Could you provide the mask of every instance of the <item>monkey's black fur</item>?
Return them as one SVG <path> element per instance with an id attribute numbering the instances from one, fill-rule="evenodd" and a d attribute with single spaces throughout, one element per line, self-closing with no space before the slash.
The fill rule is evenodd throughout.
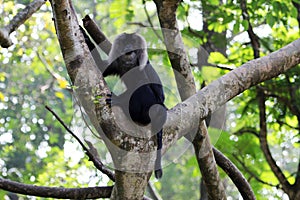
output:
<path id="1" fill-rule="evenodd" d="M 143 126 L 151 123 L 151 128 L 153 133 L 156 133 L 157 137 L 157 155 L 155 163 L 155 178 L 162 178 L 161 160 L 162 138 L 162 128 L 166 119 L 167 109 L 164 104 L 165 97 L 160 78 L 148 60 L 148 56 L 146 46 L 146 42 L 143 37 L 135 33 L 131 34 L 123 33 L 117 37 L 113 43 L 112 48 L 109 54 L 108 67 L 102 71 L 104 77 L 111 75 L 115 75 L 119 76 L 127 88 L 125 92 L 117 96 L 113 94 L 111 98 L 107 99 L 107 102 L 113 105 L 117 105 L 121 107 L 126 115 L 132 119 L 136 123 Z M 95 47 L 83 30 L 83 32 L 90 51 L 94 49 Z"/>

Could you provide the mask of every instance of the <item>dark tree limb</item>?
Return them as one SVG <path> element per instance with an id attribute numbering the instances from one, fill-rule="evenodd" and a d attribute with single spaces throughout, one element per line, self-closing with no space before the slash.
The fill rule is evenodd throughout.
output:
<path id="1" fill-rule="evenodd" d="M 9 35 L 14 31 L 28 19 L 32 16 L 32 14 L 36 12 L 46 1 L 47 0 L 35 0 L 27 5 L 26 7 L 15 16 L 13 18 L 8 25 L 2 28 L 0 28 L 0 44 L 3 48 L 7 48 L 12 45 L 12 41 L 10 40 Z"/>
<path id="2" fill-rule="evenodd" d="M 276 162 L 272 156 L 272 155 L 267 142 L 267 133 L 266 114 L 265 99 L 265 95 L 263 91 L 262 90 L 258 90 L 257 98 L 258 100 L 259 106 L 260 126 L 260 133 L 259 135 L 260 145 L 264 155 L 271 169 L 281 185 L 282 189 L 287 193 L 289 193 L 290 188 L 291 190 L 291 185 L 280 168 L 276 163 Z"/>
<path id="3" fill-rule="evenodd" d="M 100 187 L 77 188 L 73 188 L 53 187 L 48 187 L 32 185 L 24 184 L 12 181 L 6 179 L 0 178 L 0 187 L 1 189 L 15 193 L 34 196 L 53 198 L 64 199 L 88 199 L 105 198 L 109 198 L 112 191 L 112 186 Z"/>
<path id="4" fill-rule="evenodd" d="M 217 164 L 221 167 L 230 178 L 238 189 L 244 200 L 255 200 L 256 198 L 253 191 L 252 190 L 250 185 L 243 175 L 235 165 L 225 156 L 218 150 L 215 148 L 213 148 L 214 155 L 216 159 Z"/>
<path id="5" fill-rule="evenodd" d="M 240 3 L 240 5 L 242 12 L 243 19 L 248 22 L 248 30 L 247 30 L 251 43 L 251 45 L 253 49 L 254 54 L 254 58 L 259 58 L 260 56 L 260 49 L 259 37 L 254 33 L 252 25 L 250 21 L 250 19 L 247 7 L 247 1 L 245 0 L 241 0 Z"/>
<path id="6" fill-rule="evenodd" d="M 266 110 L 265 102 L 266 98 L 265 91 L 261 89 L 258 89 L 257 97 L 259 106 L 260 126 L 260 133 L 259 135 L 260 145 L 264 155 L 272 171 L 276 177 L 280 184 L 280 186 L 284 192 L 288 195 L 290 199 L 299 199 L 300 197 L 300 184 L 299 179 L 300 165 L 300 161 L 298 164 L 296 179 L 294 183 L 295 184 L 291 184 L 281 169 L 277 164 L 272 155 L 269 147 L 267 139 L 267 135 L 268 131 L 266 121 L 267 121 Z"/>
<path id="7" fill-rule="evenodd" d="M 292 1 L 293 6 L 297 9 L 297 16 L 298 26 L 300 30 L 300 3 L 296 2 L 297 1 Z"/>
<path id="8" fill-rule="evenodd" d="M 244 127 L 233 133 L 235 135 L 241 135 L 245 133 L 249 133 L 252 134 L 258 138 L 259 136 L 259 135 L 256 129 L 251 127 Z"/>

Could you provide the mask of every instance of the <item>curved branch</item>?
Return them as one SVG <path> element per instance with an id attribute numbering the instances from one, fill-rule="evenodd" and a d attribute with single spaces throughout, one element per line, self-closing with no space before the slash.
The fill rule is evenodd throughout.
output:
<path id="1" fill-rule="evenodd" d="M 291 186 L 281 169 L 276 163 L 276 162 L 272 156 L 272 155 L 267 142 L 267 133 L 266 116 L 265 109 L 266 111 L 265 104 L 265 95 L 263 91 L 262 90 L 258 90 L 258 101 L 259 105 L 260 125 L 260 133 L 259 135 L 260 145 L 266 159 L 270 167 L 274 174 L 275 175 L 282 186 L 282 189 L 288 194 L 291 187 Z"/>
<path id="2" fill-rule="evenodd" d="M 10 40 L 9 35 L 14 31 L 29 18 L 33 15 L 32 14 L 36 12 L 46 1 L 47 0 L 35 0 L 27 5 L 26 7 L 15 16 L 14 16 L 12 20 L 10 20 L 10 24 L 4 27 L 5 28 L 0 28 L 0 44 L 3 48 L 7 48 L 12 45 L 12 41 Z"/>
<path id="3" fill-rule="evenodd" d="M 224 155 L 218 150 L 215 148 L 213 148 L 214 155 L 216 159 L 217 164 L 221 167 L 230 178 L 238 189 L 244 200 L 254 200 L 256 199 L 254 193 L 251 188 L 250 184 L 247 181 L 243 175 L 235 165 Z"/>
<path id="4" fill-rule="evenodd" d="M 230 100 L 247 89 L 260 83 L 275 77 L 282 73 L 283 73 L 300 63 L 300 38 L 282 48 L 277 51 L 273 52 L 268 55 L 264 57 L 252 60 L 246 63 L 216 80 L 211 83 L 198 92 L 183 103 L 186 106 L 192 108 L 196 102 L 200 110 L 193 112 L 200 112 L 200 117 L 205 118 L 208 114 L 213 112 L 219 108 L 228 101 Z"/>
<path id="5" fill-rule="evenodd" d="M 248 173 L 253 177 L 254 177 L 255 180 L 263 184 L 273 187 L 279 188 L 281 189 L 280 185 L 275 185 L 267 182 L 261 179 L 246 166 L 245 163 L 242 162 L 241 159 L 239 159 L 237 155 L 233 154 L 233 157 L 243 166 L 244 170 Z"/>
<path id="6" fill-rule="evenodd" d="M 244 133 L 248 133 L 252 134 L 258 138 L 259 136 L 259 135 L 255 128 L 251 127 L 244 127 L 233 133 L 235 135 L 243 135 Z"/>
<path id="7" fill-rule="evenodd" d="M 7 191 L 20 194 L 51 198 L 68 199 L 86 199 L 105 198 L 109 198 L 112 191 L 112 186 L 100 187 L 77 188 L 73 188 L 51 187 L 47 187 L 32 185 L 24 184 L 13 181 L 8 180 L 6 179 L 0 178 L 0 188 Z"/>

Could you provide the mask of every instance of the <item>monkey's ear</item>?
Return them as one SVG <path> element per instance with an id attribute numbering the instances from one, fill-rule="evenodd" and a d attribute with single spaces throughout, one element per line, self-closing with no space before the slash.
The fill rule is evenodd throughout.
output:
<path id="1" fill-rule="evenodd" d="M 141 52 L 138 57 L 139 67 L 140 70 L 143 70 L 147 64 L 148 60 L 148 56 L 147 49 L 141 49 Z"/>

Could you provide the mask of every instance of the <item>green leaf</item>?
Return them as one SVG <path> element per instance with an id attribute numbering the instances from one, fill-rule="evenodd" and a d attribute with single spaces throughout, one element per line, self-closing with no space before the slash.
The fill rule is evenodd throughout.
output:
<path id="1" fill-rule="evenodd" d="M 240 29 L 239 31 L 240 24 L 237 20 L 233 27 L 233 33 L 235 34 L 239 33 Z"/>
<path id="2" fill-rule="evenodd" d="M 245 31 L 247 31 L 249 27 L 249 24 L 247 20 L 243 20 L 242 23 L 241 23 L 244 28 Z"/>
<path id="3" fill-rule="evenodd" d="M 273 11 L 275 13 L 279 13 L 281 10 L 281 4 L 277 1 L 272 1 Z"/>
<path id="4" fill-rule="evenodd" d="M 63 93 L 61 92 L 55 92 L 55 96 L 63 100 L 65 97 Z"/>
<path id="5" fill-rule="evenodd" d="M 6 78 L 6 73 L 4 72 L 0 72 L 0 82 L 4 82 Z"/>
<path id="6" fill-rule="evenodd" d="M 216 6 L 220 4 L 219 0 L 209 0 L 209 1 L 211 5 L 215 5 Z"/>
<path id="7" fill-rule="evenodd" d="M 276 21 L 276 18 L 272 15 L 273 14 L 269 12 L 268 14 L 267 12 L 266 19 L 267 25 L 268 23 L 270 27 L 273 27 Z"/>
<path id="8" fill-rule="evenodd" d="M 208 60 L 209 63 L 213 63 L 218 64 L 222 63 L 223 64 L 228 62 L 227 58 L 222 54 L 219 52 L 214 52 L 210 53 Z"/>
<path id="9" fill-rule="evenodd" d="M 292 16 L 290 17 L 297 18 L 298 14 L 298 12 L 296 8 L 294 7 L 293 6 L 290 13 L 291 15 Z"/>
<path id="10" fill-rule="evenodd" d="M 5 96 L 4 95 L 1 91 L 0 93 L 0 101 L 4 101 Z"/>

